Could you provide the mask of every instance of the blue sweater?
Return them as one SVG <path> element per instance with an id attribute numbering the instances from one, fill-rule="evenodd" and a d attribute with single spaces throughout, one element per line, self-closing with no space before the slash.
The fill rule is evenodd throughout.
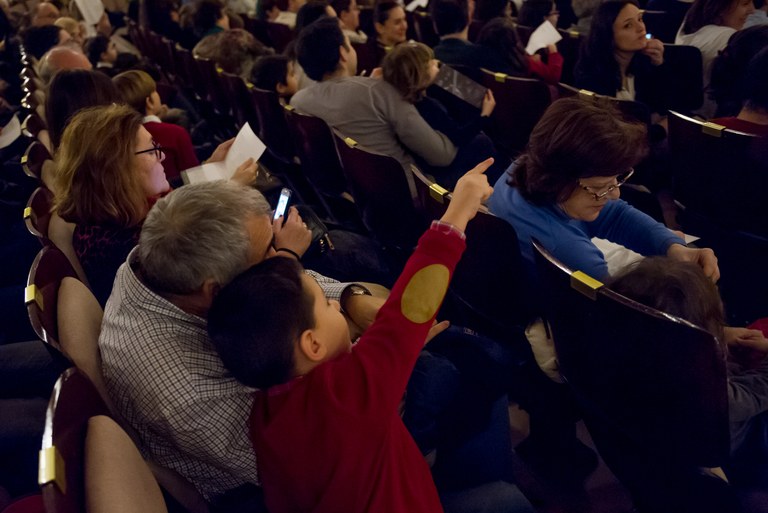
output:
<path id="1" fill-rule="evenodd" d="M 618 243 L 643 255 L 665 255 L 669 246 L 677 242 L 685 246 L 685 242 L 663 225 L 621 200 L 612 200 L 607 203 L 595 221 L 589 222 L 575 220 L 567 216 L 558 206 L 553 204 L 541 206 L 530 203 L 524 199 L 517 189 L 507 184 L 510 175 L 506 172 L 497 182 L 488 204 L 491 212 L 509 222 L 517 232 L 521 251 L 524 261 L 529 268 L 529 276 L 537 276 L 531 240 L 533 236 L 559 260 L 574 270 L 579 270 L 597 279 L 605 279 L 609 274 L 604 255 L 591 241 L 592 236 Z"/>

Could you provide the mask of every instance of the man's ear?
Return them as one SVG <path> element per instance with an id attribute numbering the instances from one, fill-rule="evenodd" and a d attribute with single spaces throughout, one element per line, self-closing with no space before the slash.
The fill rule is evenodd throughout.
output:
<path id="1" fill-rule="evenodd" d="M 203 296 L 206 300 L 210 304 L 218 293 L 220 291 L 221 287 L 216 281 L 211 278 L 205 280 L 201 288 L 201 292 Z"/>
<path id="2" fill-rule="evenodd" d="M 327 346 L 317 339 L 313 330 L 311 329 L 307 329 L 299 336 L 299 351 L 309 360 L 314 363 L 318 363 L 324 360 L 327 353 Z"/>

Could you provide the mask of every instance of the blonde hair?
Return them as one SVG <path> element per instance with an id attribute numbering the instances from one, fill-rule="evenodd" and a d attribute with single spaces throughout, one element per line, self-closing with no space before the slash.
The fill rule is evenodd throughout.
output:
<path id="1" fill-rule="evenodd" d="M 414 103 L 422 98 L 430 84 L 429 65 L 434 56 L 432 49 L 422 43 L 410 42 L 397 45 L 386 55 L 382 63 L 383 79 L 389 83 L 399 91 L 405 101 Z"/>
<path id="2" fill-rule="evenodd" d="M 146 215 L 149 205 L 140 176 L 134 169 L 136 161 L 136 136 L 142 125 L 142 117 L 126 105 L 111 105 L 84 109 L 78 112 L 67 126 L 55 156 L 57 168 L 56 182 L 57 192 L 54 208 L 62 218 L 70 222 L 130 227 L 140 224 Z"/>
<path id="3" fill-rule="evenodd" d="M 69 33 L 74 39 L 78 34 L 82 36 L 83 31 L 80 22 L 70 17 L 59 17 L 53 24 Z"/>
<path id="4" fill-rule="evenodd" d="M 152 77 L 144 71 L 138 70 L 131 70 L 120 73 L 111 79 L 126 104 L 133 108 L 143 116 L 146 114 L 146 99 L 150 97 L 152 93 L 156 91 L 156 83 Z"/>

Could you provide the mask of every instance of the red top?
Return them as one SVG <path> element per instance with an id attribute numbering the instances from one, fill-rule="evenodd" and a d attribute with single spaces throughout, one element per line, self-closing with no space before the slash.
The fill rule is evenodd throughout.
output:
<path id="1" fill-rule="evenodd" d="M 561 78 L 564 59 L 562 55 L 558 52 L 547 54 L 548 62 L 544 63 L 539 59 L 535 59 L 531 56 L 528 56 L 529 73 L 540 78 L 547 83 L 555 85 L 559 82 Z"/>
<path id="2" fill-rule="evenodd" d="M 256 394 L 251 419 L 251 437 L 254 444 L 267 506 L 271 513 L 298 512 L 390 513 L 409 511 L 424 513 L 441 512 L 442 508 L 428 465 L 401 420 L 398 408 L 414 365 L 446 290 L 450 276 L 466 245 L 460 235 L 432 228 L 424 234 L 376 319 L 350 353 L 316 367 L 313 371 L 290 382 Z"/>
<path id="3" fill-rule="evenodd" d="M 165 171 L 166 177 L 169 181 L 178 177 L 182 171 L 199 165 L 199 161 L 195 153 L 193 145 L 189 134 L 183 127 L 168 123 L 150 121 L 144 123 L 144 127 L 149 131 L 156 143 L 163 147 L 166 158 L 162 163 Z"/>
<path id="4" fill-rule="evenodd" d="M 729 129 L 756 135 L 759 136 L 768 136 L 768 125 L 759 124 L 739 119 L 736 117 L 725 117 L 710 120 L 714 123 L 722 125 Z"/>

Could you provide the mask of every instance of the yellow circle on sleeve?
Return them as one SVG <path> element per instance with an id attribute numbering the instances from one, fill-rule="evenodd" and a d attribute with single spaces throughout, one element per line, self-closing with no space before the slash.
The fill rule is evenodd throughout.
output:
<path id="1" fill-rule="evenodd" d="M 401 312 L 409 321 L 420 324 L 430 321 L 435 315 L 445 295 L 449 282 L 450 273 L 447 267 L 441 264 L 432 264 L 420 270 L 413 275 L 405 289 L 401 301 Z"/>

